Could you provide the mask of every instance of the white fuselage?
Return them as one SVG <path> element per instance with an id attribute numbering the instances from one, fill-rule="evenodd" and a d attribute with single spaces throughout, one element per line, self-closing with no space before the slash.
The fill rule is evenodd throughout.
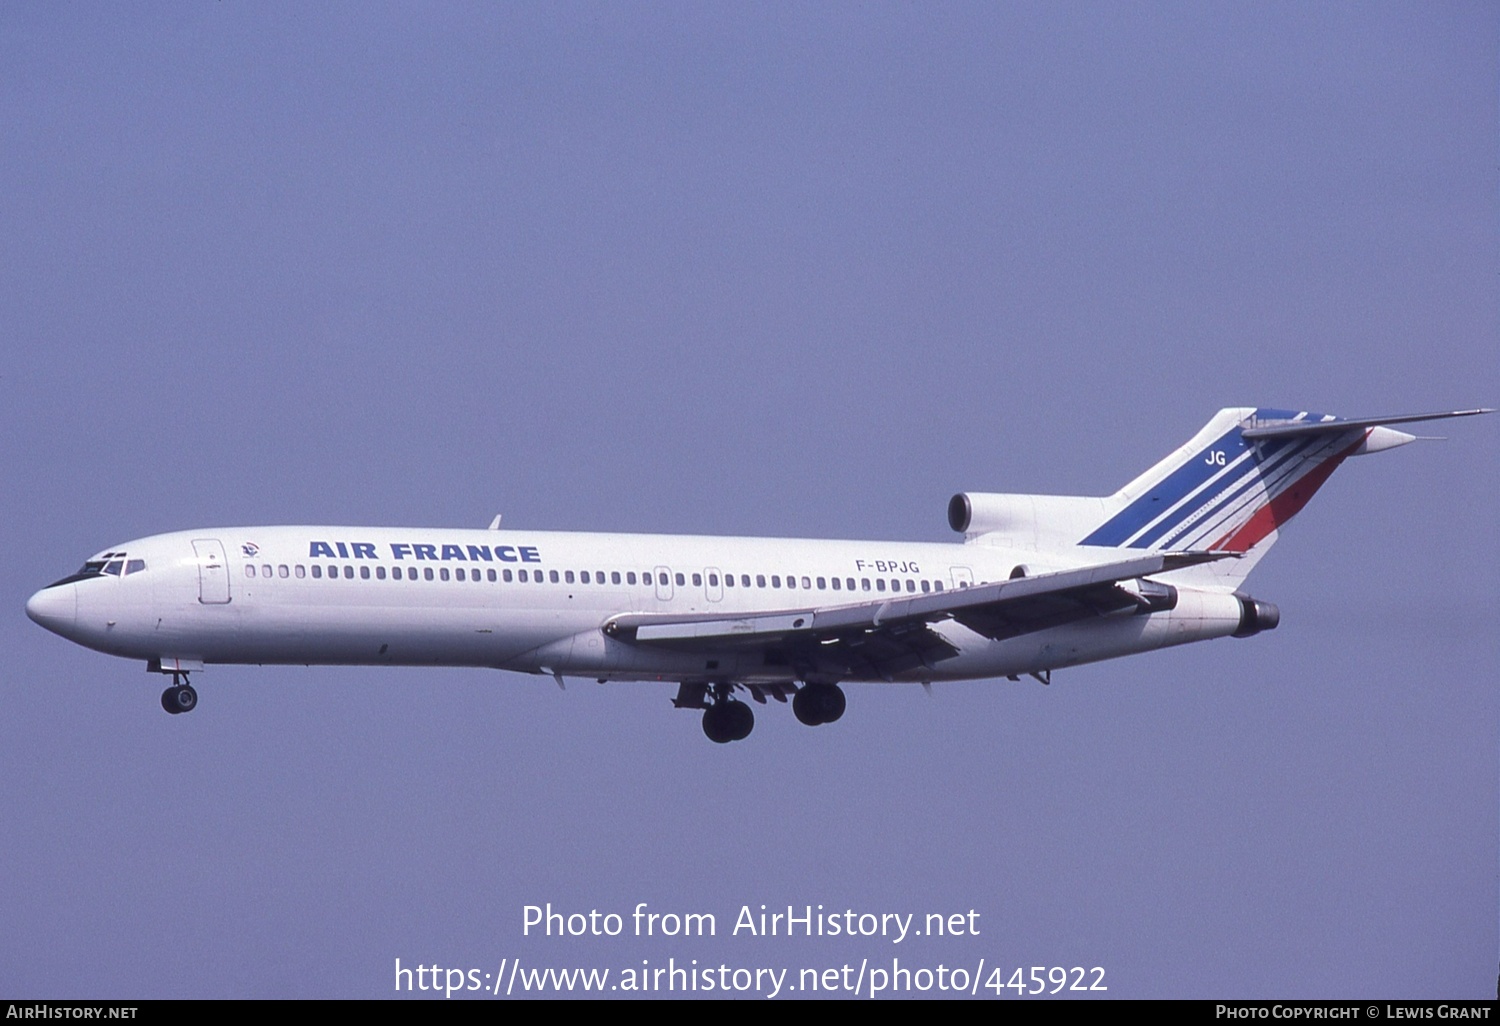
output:
<path id="1" fill-rule="evenodd" d="M 972 544 L 348 527 L 248 527 L 179 532 L 129 542 L 91 559 L 121 568 L 41 590 L 27 605 L 32 618 L 65 637 L 102 652 L 190 670 L 209 663 L 472 666 L 601 679 L 788 683 L 798 672 L 756 648 L 728 645 L 720 652 L 680 651 L 611 637 L 602 628 L 621 614 L 743 616 L 775 610 L 827 609 L 1007 580 L 1019 564 L 1057 570 L 1098 561 L 1097 549 L 1047 555 Z M 1227 591 L 1179 587 L 1178 602 L 1170 611 L 1096 618 L 995 641 L 948 619 L 932 625 L 959 655 L 884 679 L 918 681 L 983 678 L 1040 671 L 1231 634 L 1241 625 L 1241 603 Z"/>

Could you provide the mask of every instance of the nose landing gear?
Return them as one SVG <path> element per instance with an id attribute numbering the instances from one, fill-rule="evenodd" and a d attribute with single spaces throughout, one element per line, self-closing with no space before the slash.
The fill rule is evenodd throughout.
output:
<path id="1" fill-rule="evenodd" d="M 172 673 L 173 685 L 163 691 L 161 697 L 162 709 L 173 715 L 192 711 L 196 707 L 198 699 L 196 691 L 186 680 L 186 674 Z"/>

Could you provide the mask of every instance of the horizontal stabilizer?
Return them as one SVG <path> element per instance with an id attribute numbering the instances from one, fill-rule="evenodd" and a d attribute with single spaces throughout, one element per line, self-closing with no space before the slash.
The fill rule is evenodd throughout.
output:
<path id="1" fill-rule="evenodd" d="M 1260 439 L 1306 436 L 1396 424 L 1436 420 L 1487 414 L 1495 411 L 1488 408 L 1479 408 L 1471 410 L 1352 419 L 1332 418 L 1318 421 L 1298 420 L 1263 420 L 1252 418 L 1241 432 L 1242 437 L 1253 440 Z"/>

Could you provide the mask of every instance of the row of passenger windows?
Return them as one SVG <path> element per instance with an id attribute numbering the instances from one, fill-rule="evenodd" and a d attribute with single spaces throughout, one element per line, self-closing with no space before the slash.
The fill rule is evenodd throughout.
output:
<path id="1" fill-rule="evenodd" d="M 691 573 L 659 571 L 606 571 L 511 570 L 453 568 L 441 567 L 393 567 L 361 565 L 357 568 L 360 579 L 409 579 L 439 580 L 571 584 L 667 586 L 675 582 L 678 587 L 685 587 L 690 576 L 693 587 L 704 587 L 705 577 L 709 588 L 759 588 L 845 591 L 926 593 L 944 591 L 942 580 L 868 578 L 747 574 Z M 302 565 L 247 564 L 245 570 L 248 578 L 306 578 L 309 570 Z M 311 564 L 310 576 L 315 579 L 355 579 L 355 566 Z"/>

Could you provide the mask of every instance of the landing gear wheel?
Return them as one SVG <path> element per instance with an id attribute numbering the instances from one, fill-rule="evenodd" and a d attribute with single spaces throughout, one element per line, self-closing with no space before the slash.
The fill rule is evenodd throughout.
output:
<path id="1" fill-rule="evenodd" d="M 813 726 L 835 722 L 843 715 L 846 707 L 846 697 L 840 688 L 835 685 L 821 684 L 808 684 L 796 692 L 792 702 L 794 714 L 799 721 L 806 725 Z"/>
<path id="2" fill-rule="evenodd" d="M 846 710 L 846 697 L 842 689 L 835 685 L 824 685 L 823 693 L 820 697 L 823 717 L 822 722 L 826 724 L 838 721 Z"/>
<path id="3" fill-rule="evenodd" d="M 161 703 L 164 710 L 169 713 L 178 714 L 192 711 L 196 706 L 198 699 L 195 689 L 190 685 L 174 685 L 164 690 L 161 697 Z"/>
<path id="4" fill-rule="evenodd" d="M 730 724 L 731 734 L 731 740 L 737 741 L 745 739 L 752 732 L 754 725 L 754 715 L 750 707 L 742 702 L 736 701 L 726 704 L 726 718 Z"/>
<path id="5" fill-rule="evenodd" d="M 816 726 L 822 723 L 814 698 L 812 686 L 804 686 L 795 693 L 792 700 L 793 713 L 799 721 L 808 726 Z"/>
<path id="6" fill-rule="evenodd" d="M 721 744 L 744 739 L 752 731 L 754 724 L 754 715 L 751 709 L 742 702 L 725 700 L 720 700 L 706 710 L 703 717 L 703 729 L 705 734 L 711 741 Z"/>
<path id="7" fill-rule="evenodd" d="M 730 728 L 726 720 L 727 703 L 721 703 L 710 706 L 703 714 L 702 724 L 705 735 L 714 743 L 723 744 L 732 740 Z"/>

